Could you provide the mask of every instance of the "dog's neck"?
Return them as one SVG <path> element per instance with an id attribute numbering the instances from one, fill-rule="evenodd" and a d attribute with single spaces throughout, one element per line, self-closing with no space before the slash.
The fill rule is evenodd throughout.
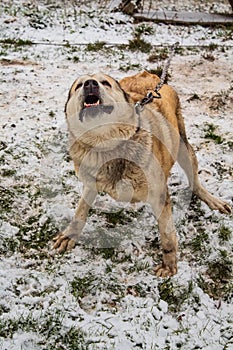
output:
<path id="1" fill-rule="evenodd" d="M 89 131 L 83 133 L 79 135 L 75 135 L 71 128 L 69 131 L 70 137 L 69 141 L 70 145 L 70 150 L 74 144 L 79 147 L 90 150 L 90 149 L 94 150 L 95 148 L 97 152 L 105 151 L 109 149 L 113 149 L 119 146 L 122 141 L 128 141 L 133 139 L 135 135 L 139 133 L 141 129 L 141 119 L 140 114 L 137 114 L 137 122 L 133 125 L 126 125 L 122 122 L 122 128 L 119 128 L 118 133 L 113 134 L 112 132 L 107 133 L 104 129 L 102 133 L 94 132 L 93 128 L 91 131 L 89 136 Z"/>

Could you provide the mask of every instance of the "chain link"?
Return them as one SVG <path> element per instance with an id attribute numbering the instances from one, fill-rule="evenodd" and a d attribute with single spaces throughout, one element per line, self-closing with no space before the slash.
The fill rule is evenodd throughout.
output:
<path id="1" fill-rule="evenodd" d="M 149 92 L 146 97 L 145 97 L 140 101 L 139 101 L 135 104 L 136 112 L 138 113 L 143 109 L 144 105 L 149 103 L 153 101 L 154 98 L 161 98 L 161 93 L 160 95 L 159 91 L 162 87 L 164 84 L 168 72 L 169 66 L 170 68 L 171 61 L 174 55 L 175 51 L 179 44 L 179 42 L 177 42 L 173 44 L 170 49 L 170 53 L 168 58 L 164 65 L 160 80 L 160 81 L 155 88 L 154 91 L 156 94 L 156 96 L 154 96 L 152 92 Z"/>
<path id="2" fill-rule="evenodd" d="M 171 61 L 174 55 L 175 51 L 179 44 L 179 42 L 177 42 L 173 44 L 170 49 L 170 54 L 167 60 L 164 65 L 160 80 L 160 81 L 154 90 L 158 95 L 158 92 L 164 84 L 168 71 L 169 67 L 170 67 Z M 159 95 L 161 99 L 161 95 L 159 93 Z"/>

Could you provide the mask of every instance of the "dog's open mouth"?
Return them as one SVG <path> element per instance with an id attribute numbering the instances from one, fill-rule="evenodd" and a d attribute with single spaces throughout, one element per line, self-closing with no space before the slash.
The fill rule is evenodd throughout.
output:
<path id="1" fill-rule="evenodd" d="M 88 94 L 84 101 L 83 108 L 83 109 L 92 107 L 99 106 L 101 104 L 101 100 L 100 100 L 99 96 L 93 94 L 89 94 L 89 96 Z"/>
<path id="2" fill-rule="evenodd" d="M 104 113 L 109 114 L 111 114 L 113 110 L 114 107 L 111 105 L 104 105 L 102 101 L 99 96 L 99 95 L 91 93 L 85 97 L 85 98 L 83 102 L 83 106 L 80 112 L 79 117 L 80 121 L 83 122 L 85 117 L 93 118 Z"/>

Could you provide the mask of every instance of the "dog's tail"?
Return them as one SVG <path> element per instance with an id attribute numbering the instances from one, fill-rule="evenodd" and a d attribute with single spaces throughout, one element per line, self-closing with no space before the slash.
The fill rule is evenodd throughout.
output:
<path id="1" fill-rule="evenodd" d="M 211 209 L 218 210 L 222 213 L 227 214 L 231 214 L 231 206 L 227 203 L 215 197 L 206 190 L 201 184 L 199 180 L 198 171 L 198 162 L 193 148 L 188 141 L 185 130 L 184 120 L 182 115 L 181 110 L 180 104 L 178 104 L 177 111 L 176 115 L 177 115 L 178 124 L 180 135 L 180 144 L 178 156 L 178 162 L 185 172 L 189 181 L 189 185 L 194 194 L 195 194 L 211 208 Z"/>

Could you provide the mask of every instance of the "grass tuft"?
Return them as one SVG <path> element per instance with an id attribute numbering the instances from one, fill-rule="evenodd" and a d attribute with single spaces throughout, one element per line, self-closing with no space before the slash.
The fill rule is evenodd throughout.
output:
<path id="1" fill-rule="evenodd" d="M 153 69 L 149 69 L 148 72 L 152 74 L 156 74 L 159 77 L 161 77 L 163 71 L 163 67 L 161 66 L 157 66 L 157 68 Z M 167 73 L 165 78 L 164 83 L 167 84 L 169 80 L 170 77 L 171 79 L 171 75 L 168 73 Z"/>
<path id="2" fill-rule="evenodd" d="M 94 288 L 95 276 L 91 274 L 87 274 L 86 276 L 82 277 L 76 276 L 71 283 L 71 292 L 77 299 L 82 298 L 86 295 L 90 294 L 91 290 Z"/>
<path id="3" fill-rule="evenodd" d="M 97 41 L 94 43 L 89 43 L 86 48 L 86 51 L 94 51 L 94 52 L 102 50 L 105 47 L 106 43 L 107 42 L 101 41 Z"/>
<path id="4" fill-rule="evenodd" d="M 207 123 L 206 125 L 204 138 L 213 140 L 216 144 L 222 144 L 224 140 L 222 138 L 219 134 L 218 136 L 215 131 L 216 131 L 217 127 L 212 124 Z"/>
<path id="5" fill-rule="evenodd" d="M 218 236 L 220 240 L 221 243 L 226 242 L 230 240 L 232 234 L 231 230 L 227 227 L 223 225 L 222 227 L 221 225 L 219 232 L 218 231 Z"/>
<path id="6" fill-rule="evenodd" d="M 203 291 L 209 295 L 213 298 L 217 300 L 222 299 L 229 302 L 232 298 L 232 289 L 233 287 L 232 280 L 233 264 L 226 250 L 219 250 L 219 257 L 212 261 L 207 263 L 208 269 L 207 267 L 206 275 L 201 275 L 197 280 L 199 287 L 203 289 Z"/>
<path id="7" fill-rule="evenodd" d="M 128 46 L 129 50 L 134 51 L 140 51 L 144 53 L 149 53 L 152 49 L 152 45 L 144 40 L 145 39 L 142 39 L 138 36 L 135 37 L 129 41 L 129 45 Z"/>
<path id="8" fill-rule="evenodd" d="M 34 333 L 40 336 L 43 336 L 46 341 L 42 340 L 38 342 L 41 349 L 52 350 L 83 350 L 85 347 L 85 339 L 86 335 L 80 328 L 72 326 L 68 328 L 68 330 L 64 333 L 63 326 L 63 322 L 64 316 L 60 310 L 56 310 L 52 315 L 48 312 L 43 315 L 40 319 L 38 319 L 29 314 L 26 316 L 20 316 L 19 318 L 0 320 L 0 333 L 2 338 L 6 338 L 11 339 L 15 333 L 19 332 Z"/>
<path id="9" fill-rule="evenodd" d="M 31 40 L 15 39 L 9 38 L 5 38 L 7 39 L 2 39 L 1 38 L 0 43 L 4 44 L 13 45 L 17 47 L 24 46 L 29 46 L 33 45 L 33 42 Z"/>
<path id="10" fill-rule="evenodd" d="M 160 296 L 160 298 L 168 303 L 169 308 L 171 312 L 179 312 L 184 302 L 189 299 L 192 294 L 193 290 L 193 282 L 191 281 L 190 280 L 187 287 L 183 286 L 178 286 L 171 280 L 173 279 L 167 278 L 169 279 L 165 279 L 158 284 L 158 288 Z"/>
<path id="11" fill-rule="evenodd" d="M 158 61 L 167 59 L 168 57 L 168 53 L 169 53 L 167 48 L 162 48 L 161 50 L 157 49 L 156 52 L 155 52 L 150 55 L 149 54 L 148 61 L 152 63 L 153 63 Z"/>

